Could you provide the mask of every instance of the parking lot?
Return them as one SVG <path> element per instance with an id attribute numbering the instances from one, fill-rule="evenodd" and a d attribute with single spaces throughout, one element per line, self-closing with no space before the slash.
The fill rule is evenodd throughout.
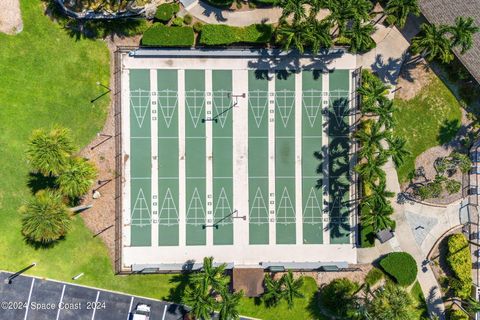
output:
<path id="1" fill-rule="evenodd" d="M 87 319 L 110 320 L 131 319 L 131 313 L 139 303 L 145 303 L 151 305 L 151 320 L 176 320 L 181 319 L 184 312 L 182 306 L 161 301 L 76 285 L 26 276 L 18 276 L 9 284 L 4 282 L 12 273 L 0 272 L 0 319 L 49 320 L 76 320 Z"/>

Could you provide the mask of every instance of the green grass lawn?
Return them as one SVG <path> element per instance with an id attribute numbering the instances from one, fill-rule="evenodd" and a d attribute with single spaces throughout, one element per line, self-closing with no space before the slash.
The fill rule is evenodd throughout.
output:
<path id="1" fill-rule="evenodd" d="M 418 318 L 421 319 L 427 319 L 428 317 L 428 310 L 426 306 L 426 303 L 425 298 L 423 294 L 422 289 L 418 281 L 416 281 L 413 285 L 410 291 L 410 294 L 417 304 L 417 308 L 416 309 L 418 313 Z"/>
<path id="2" fill-rule="evenodd" d="M 432 81 L 425 87 L 412 99 L 407 101 L 396 98 L 395 103 L 399 110 L 393 115 L 397 122 L 394 128 L 394 133 L 407 139 L 406 147 L 412 153 L 398 170 L 398 174 L 400 182 L 404 182 L 408 180 L 408 176 L 414 169 L 414 165 L 416 157 L 429 148 L 438 145 L 448 142 L 453 138 L 460 127 L 461 123 L 461 108 L 459 103 L 453 94 L 441 80 L 434 74 L 432 74 Z"/>
<path id="3" fill-rule="evenodd" d="M 24 156 L 27 139 L 33 129 L 58 124 L 71 128 L 75 139 L 82 146 L 87 144 L 101 128 L 105 120 L 108 106 L 108 95 L 100 99 L 93 105 L 89 101 L 105 91 L 95 83 L 109 84 L 109 54 L 104 42 L 71 38 L 60 26 L 43 15 L 43 8 L 40 1 L 20 0 L 25 31 L 15 36 L 0 35 L 0 81 L 2 85 L 0 92 L 0 145 L 2 152 L 0 163 L 2 170 L 0 184 L 0 270 L 16 271 L 36 261 L 38 265 L 27 272 L 34 275 L 71 282 L 71 277 L 81 272 L 86 274 L 75 283 L 100 287 L 149 297 L 179 301 L 181 291 L 175 290 L 182 287 L 184 277 L 177 275 L 146 275 L 114 276 L 106 248 L 99 238 L 92 238 L 92 233 L 85 227 L 80 217 L 75 218 L 71 230 L 65 239 L 51 249 L 35 249 L 25 243 L 20 231 L 20 215 L 17 210 L 32 194 L 27 186 L 29 169 Z M 242 314 L 263 318 L 294 319 L 317 319 L 314 304 L 310 304 L 317 289 L 313 278 L 307 278 L 303 289 L 306 299 L 298 300 L 294 308 L 289 311 L 283 302 L 278 308 L 267 309 L 262 305 L 256 306 L 253 299 L 243 298 L 240 310 Z"/>
<path id="4" fill-rule="evenodd" d="M 316 294 L 318 290 L 315 280 L 310 277 L 305 277 L 302 292 L 304 296 L 304 299 L 296 299 L 295 304 L 292 309 L 288 309 L 287 303 L 283 300 L 276 308 L 266 308 L 256 299 L 250 299 L 244 298 L 241 303 L 240 310 L 242 314 L 251 316 L 256 318 L 265 319 L 285 320 L 298 319 L 306 320 L 313 319 L 324 319 L 320 314 Z"/>

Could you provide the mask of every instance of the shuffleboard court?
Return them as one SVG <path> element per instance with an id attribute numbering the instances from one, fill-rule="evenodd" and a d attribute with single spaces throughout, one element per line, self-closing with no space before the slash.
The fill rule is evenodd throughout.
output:
<path id="1" fill-rule="evenodd" d="M 213 206 L 214 226 L 213 241 L 214 245 L 229 245 L 233 244 L 233 225 L 232 212 L 234 211 L 233 194 L 233 119 L 235 110 L 232 106 L 232 70 L 212 70 L 212 91 L 213 112 L 212 117 L 216 120 L 213 124 Z"/>
<path id="2" fill-rule="evenodd" d="M 350 123 L 356 103 L 349 101 L 357 81 L 356 57 L 341 50 L 318 56 L 279 53 L 275 51 L 238 50 L 232 51 L 140 49 L 120 52 L 120 65 L 121 94 L 115 96 L 120 106 L 121 140 L 115 145 L 123 147 L 116 160 L 123 178 L 119 183 L 121 206 L 116 206 L 122 232 L 120 246 L 122 270 L 146 273 L 199 269 L 204 257 L 213 256 L 216 263 L 227 263 L 228 267 L 262 267 L 282 266 L 287 269 L 317 269 L 328 264 L 343 268 L 356 261 L 356 246 L 352 244 L 356 209 L 349 198 L 356 198 L 355 175 L 351 174 L 356 157 L 352 157 Z"/>
<path id="3" fill-rule="evenodd" d="M 315 70 L 304 70 L 302 76 L 302 178 L 303 244 L 319 244 L 323 243 L 323 226 L 322 207 L 323 177 L 322 166 L 320 157 L 322 153 L 322 98 L 323 94 L 322 89 L 322 73 Z"/>
<path id="4" fill-rule="evenodd" d="M 283 71 L 277 71 L 275 78 L 275 188 L 276 210 L 276 244 L 296 244 L 295 190 L 295 89 L 295 73 L 291 73 Z"/>
<path id="5" fill-rule="evenodd" d="M 151 222 L 152 218 L 151 211 L 151 134 L 150 107 L 151 100 L 150 79 L 150 70 L 140 69 L 138 70 L 130 70 L 130 81 L 129 85 L 130 91 L 130 168 L 131 179 L 130 184 L 131 206 L 131 246 L 151 246 Z"/>
<path id="6" fill-rule="evenodd" d="M 158 191 L 159 199 L 153 199 L 158 201 L 158 208 L 159 212 L 158 221 L 158 246 L 175 246 L 179 244 L 179 177 L 179 147 L 178 104 L 178 74 L 177 70 L 157 70 L 158 140 Z"/>
<path id="7" fill-rule="evenodd" d="M 206 127 L 202 120 L 206 118 L 205 97 L 205 70 L 185 70 L 185 147 L 186 169 L 186 245 L 205 245 L 206 243 L 206 163 Z"/>
<path id="8" fill-rule="evenodd" d="M 249 209 L 249 243 L 253 245 L 269 244 L 269 222 L 268 199 L 269 195 L 268 186 L 268 78 L 263 76 L 265 72 L 258 72 L 249 69 L 248 74 L 248 160 Z"/>
<path id="9" fill-rule="evenodd" d="M 350 74 L 348 70 L 337 70 L 329 75 L 329 101 L 330 99 L 329 111 L 329 186 L 328 186 L 330 198 L 329 210 L 330 214 L 330 242 L 334 244 L 344 244 L 350 242 L 350 229 L 349 216 L 350 210 L 349 206 L 350 172 L 349 150 L 350 146 L 348 134 L 350 130 L 349 117 L 350 110 L 349 105 L 349 92 Z"/>

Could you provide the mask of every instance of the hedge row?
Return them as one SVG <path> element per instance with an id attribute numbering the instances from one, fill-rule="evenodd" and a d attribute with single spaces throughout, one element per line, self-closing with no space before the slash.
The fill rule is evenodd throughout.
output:
<path id="1" fill-rule="evenodd" d="M 233 4 L 234 0 L 207 0 L 205 1 L 211 5 L 218 7 L 224 8 L 229 7 Z"/>
<path id="2" fill-rule="evenodd" d="M 147 46 L 175 47 L 192 47 L 194 44 L 194 40 L 195 38 L 193 29 L 190 27 L 171 27 L 165 26 L 161 24 L 156 24 L 147 30 L 144 34 L 142 40 L 142 45 Z"/>
<path id="3" fill-rule="evenodd" d="M 155 18 L 156 19 L 163 22 L 167 22 L 171 20 L 174 16 L 180 9 L 180 7 L 178 3 L 165 3 L 158 6 L 156 11 Z"/>
<path id="4" fill-rule="evenodd" d="M 470 296 L 472 279 L 471 277 L 472 267 L 472 261 L 467 239 L 461 234 L 454 234 L 449 237 L 447 244 L 448 249 L 447 258 L 447 262 L 456 277 L 449 278 L 449 284 L 451 288 L 456 296 L 464 299 Z"/>
<path id="5" fill-rule="evenodd" d="M 405 252 L 391 252 L 379 262 L 381 266 L 387 274 L 394 278 L 397 283 L 402 286 L 408 286 L 412 284 L 416 279 L 417 275 L 417 266 L 416 262 L 413 257 L 409 254 Z"/>
<path id="6" fill-rule="evenodd" d="M 202 45 L 227 45 L 239 43 L 254 43 L 263 44 L 268 42 L 272 39 L 273 27 L 269 24 L 255 24 L 245 27 L 234 27 L 226 25 L 218 25 L 210 24 L 208 25 L 204 25 L 200 34 L 200 38 L 199 43 Z"/>

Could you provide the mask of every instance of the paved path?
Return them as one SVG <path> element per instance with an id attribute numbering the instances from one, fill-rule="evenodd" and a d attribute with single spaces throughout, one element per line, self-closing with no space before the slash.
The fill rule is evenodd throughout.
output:
<path id="1" fill-rule="evenodd" d="M 223 10 L 209 5 L 203 2 L 196 0 L 192 1 L 190 0 L 181 0 L 182 4 L 184 4 L 185 9 L 189 14 L 206 23 L 213 24 L 227 24 L 233 26 L 245 26 L 257 23 L 276 23 L 279 19 L 283 10 L 277 7 L 271 8 L 259 8 L 252 10 L 243 11 Z"/>
<path id="2" fill-rule="evenodd" d="M 19 0 L 0 0 L 0 32 L 13 35 L 18 33 L 23 30 L 23 23 L 21 13 Z"/>

